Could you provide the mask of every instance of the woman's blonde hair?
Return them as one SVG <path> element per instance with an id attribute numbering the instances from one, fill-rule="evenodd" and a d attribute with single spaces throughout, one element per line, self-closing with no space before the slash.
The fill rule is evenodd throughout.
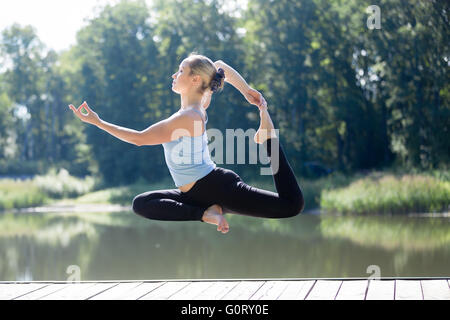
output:
<path id="1" fill-rule="evenodd" d="M 198 75 L 202 78 L 202 83 L 199 93 L 203 94 L 208 89 L 214 92 L 218 92 L 223 90 L 225 74 L 222 68 L 217 69 L 212 60 L 205 56 L 200 54 L 193 52 L 185 59 L 191 70 L 189 75 Z"/>

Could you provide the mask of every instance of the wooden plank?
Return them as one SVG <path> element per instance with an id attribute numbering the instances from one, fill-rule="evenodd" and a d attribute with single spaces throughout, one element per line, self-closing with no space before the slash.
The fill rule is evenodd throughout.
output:
<path id="1" fill-rule="evenodd" d="M 317 280 L 312 289 L 306 297 L 306 300 L 334 300 L 342 283 L 342 280 Z"/>
<path id="2" fill-rule="evenodd" d="M 15 299 L 19 300 L 32 299 L 88 299 L 92 300 L 109 299 L 152 299 L 191 300 L 196 299 L 207 300 L 231 299 L 247 300 L 280 300 L 287 299 L 291 300 L 302 299 L 329 299 L 344 300 L 365 299 L 369 300 L 392 299 L 400 300 L 409 299 L 419 300 L 424 299 L 443 299 L 450 300 L 450 279 L 440 280 L 301 280 L 285 281 L 265 280 L 219 281 L 193 281 L 127 282 L 114 283 L 110 282 L 62 283 L 0 283 L 0 299 Z"/>
<path id="3" fill-rule="evenodd" d="M 395 300 L 423 300 L 423 297 L 421 285 L 420 281 L 416 280 L 395 280 Z"/>
<path id="4" fill-rule="evenodd" d="M 238 285 L 239 281 L 216 281 L 212 285 L 195 297 L 192 299 L 199 300 L 219 300 L 221 299 L 236 286 Z"/>
<path id="5" fill-rule="evenodd" d="M 228 300 L 246 300 L 250 298 L 265 282 L 266 281 L 242 281 L 237 285 L 229 292 L 221 299 Z"/>
<path id="6" fill-rule="evenodd" d="M 40 298 L 40 300 L 79 300 L 84 298 L 84 296 L 83 292 L 91 287 L 96 285 L 96 283 L 71 283 L 69 284 L 63 288 Z"/>
<path id="7" fill-rule="evenodd" d="M 139 298 L 139 300 L 164 300 L 169 299 L 169 298 L 180 290 L 187 286 L 191 282 L 187 281 L 168 281 L 154 290 L 153 290 L 147 294 Z"/>
<path id="8" fill-rule="evenodd" d="M 169 300 L 190 300 L 194 297 L 197 296 L 207 289 L 207 288 L 212 286 L 214 282 L 208 281 L 194 281 L 170 297 Z"/>
<path id="9" fill-rule="evenodd" d="M 28 293 L 39 289 L 48 285 L 49 284 L 29 283 L 11 283 L 9 284 L 0 284 L 0 300 L 8 300 L 13 299 L 19 297 Z"/>
<path id="10" fill-rule="evenodd" d="M 65 288 L 70 291 L 71 289 L 67 287 L 75 285 L 70 283 L 64 284 L 52 284 L 17 298 L 17 300 L 27 300 L 46 299 L 47 296 L 51 295 L 50 299 L 59 299 L 56 295 L 68 296 L 61 299 L 86 299 L 112 287 L 118 283 L 88 283 L 92 285 L 86 288 L 88 289 L 79 292 L 77 296 L 73 298 L 65 292 L 57 292 Z"/>
<path id="11" fill-rule="evenodd" d="M 423 296 L 425 300 L 450 300 L 450 289 L 446 280 L 422 280 L 421 283 L 423 292 Z"/>
<path id="12" fill-rule="evenodd" d="M 36 300 L 62 289 L 68 286 L 69 284 L 60 283 L 58 284 L 50 284 L 46 286 L 35 291 L 29 293 L 25 295 L 19 297 L 15 300 Z"/>
<path id="13" fill-rule="evenodd" d="M 285 281 L 266 281 L 263 286 L 262 286 L 251 296 L 249 300 L 276 300 L 281 294 L 287 286 L 289 284 Z"/>
<path id="14" fill-rule="evenodd" d="M 309 292 L 315 283 L 317 281 L 313 280 L 309 280 L 299 281 L 296 280 L 292 281 L 284 281 L 288 284 L 284 290 L 277 299 L 280 300 L 304 300 L 306 296 Z"/>
<path id="15" fill-rule="evenodd" d="M 160 282 L 145 282 L 140 284 L 134 288 L 120 296 L 121 301 L 122 300 L 137 300 L 144 296 L 148 294 L 165 284 L 166 282 L 162 281 Z"/>
<path id="16" fill-rule="evenodd" d="M 336 300 L 364 300 L 366 296 L 366 293 L 368 285 L 369 280 L 343 280 L 342 284 L 336 297 Z"/>
<path id="17" fill-rule="evenodd" d="M 118 283 L 110 283 L 106 282 L 104 283 L 97 283 L 93 286 L 88 287 L 86 290 L 84 290 L 77 295 L 76 299 L 81 300 L 86 300 L 109 289 L 113 287 L 118 285 Z"/>
<path id="18" fill-rule="evenodd" d="M 143 283 L 141 282 L 123 282 L 121 283 L 120 283 L 116 286 L 109 288 L 109 289 L 94 296 L 89 298 L 89 300 L 120 300 L 126 297 L 130 294 L 132 290 L 141 284 Z"/>
<path id="19" fill-rule="evenodd" d="M 370 280 L 369 283 L 366 298 L 366 300 L 392 300 L 394 299 L 395 287 L 395 281 L 393 280 Z"/>

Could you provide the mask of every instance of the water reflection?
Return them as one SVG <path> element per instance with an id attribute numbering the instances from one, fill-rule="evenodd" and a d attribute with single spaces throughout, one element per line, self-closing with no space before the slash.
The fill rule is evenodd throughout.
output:
<path id="1" fill-rule="evenodd" d="M 78 265 L 81 270 L 81 280 L 185 279 L 281 278 L 354 277 L 368 277 L 367 268 L 370 264 L 380 266 L 382 277 L 401 276 L 447 276 L 450 269 L 450 218 L 398 217 L 349 217 L 305 215 L 286 219 L 263 219 L 233 215 L 227 215 L 231 226 L 229 234 L 224 235 L 216 231 L 214 226 L 197 222 L 168 222 L 147 220 L 130 212 L 114 212 L 110 213 L 96 213 L 0 214 L 0 280 L 66 280 L 70 276 L 66 272 L 68 265 Z"/>

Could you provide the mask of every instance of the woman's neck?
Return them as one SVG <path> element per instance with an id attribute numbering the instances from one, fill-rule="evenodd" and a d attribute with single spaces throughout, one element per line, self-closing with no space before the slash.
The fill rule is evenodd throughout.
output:
<path id="1" fill-rule="evenodd" d="M 190 96 L 186 95 L 182 95 L 181 98 L 181 109 L 183 110 L 193 108 L 197 108 L 201 107 L 202 96 L 200 95 L 192 95 Z"/>

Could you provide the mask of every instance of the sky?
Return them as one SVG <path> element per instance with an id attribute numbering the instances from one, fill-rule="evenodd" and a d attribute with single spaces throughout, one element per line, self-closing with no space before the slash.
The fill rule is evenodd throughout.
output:
<path id="1" fill-rule="evenodd" d="M 108 2 L 112 4 L 118 1 L 110 0 L 0 0 L 0 31 L 16 22 L 22 25 L 31 25 L 36 28 L 37 34 L 41 40 L 48 47 L 58 51 L 68 49 L 70 45 L 75 44 L 76 36 L 76 32 L 85 25 L 84 19 L 93 17 L 95 13 L 94 8 L 99 5 L 105 6 Z"/>
<path id="2" fill-rule="evenodd" d="M 0 0 L 0 32 L 14 23 L 18 23 L 21 25 L 31 25 L 36 28 L 37 34 L 41 41 L 49 48 L 59 51 L 67 49 L 76 42 L 76 35 L 77 31 L 87 24 L 85 20 L 95 17 L 99 6 L 103 7 L 107 4 L 115 4 L 120 0 Z M 241 3 L 246 3 L 246 0 L 237 0 Z M 149 4 L 153 1 L 145 0 Z"/>

